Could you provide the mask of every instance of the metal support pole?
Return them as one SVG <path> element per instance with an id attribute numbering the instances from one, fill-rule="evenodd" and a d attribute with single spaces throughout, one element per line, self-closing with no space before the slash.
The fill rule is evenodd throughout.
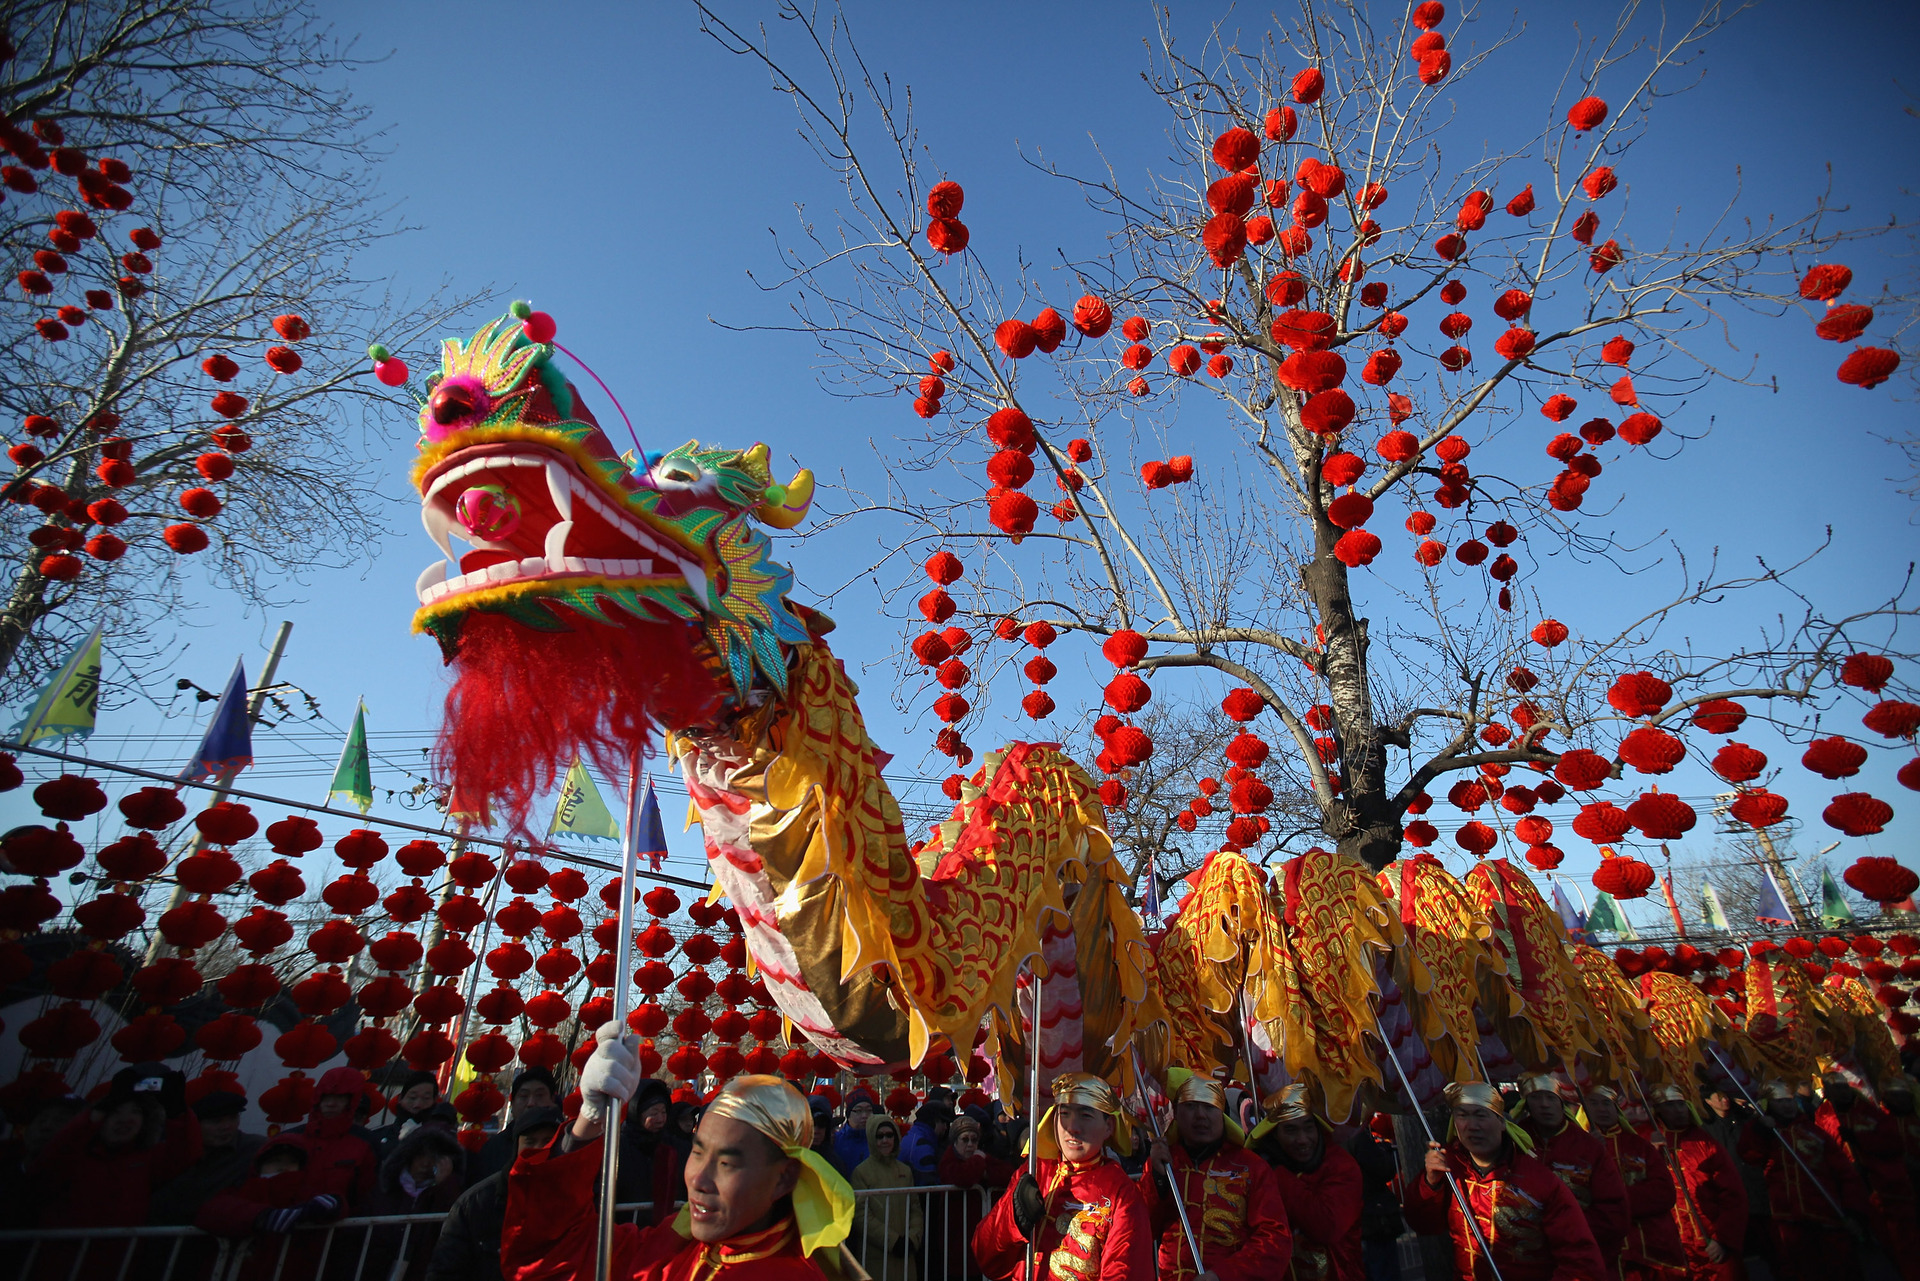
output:
<path id="1" fill-rule="evenodd" d="M 1195 1263 L 1196 1275 L 1205 1271 L 1201 1246 L 1193 1230 L 1180 1188 L 1169 1177 L 1169 1185 L 1182 1230 Z M 1148 1119 L 1155 1141 L 1164 1143 L 1163 1133 L 1144 1086 L 1145 1077 L 1136 1042 L 1130 1042 L 1130 1049 L 1141 1105 Z"/>
<path id="2" fill-rule="evenodd" d="M 1038 1102 L 1040 1094 L 1042 1004 L 1045 960 L 1036 955 L 1030 970 L 1032 995 L 1029 1046 L 1030 1051 L 1028 1173 L 1038 1182 L 1039 1113 Z M 1036 1244 L 1030 1240 L 1027 1247 L 1025 1277 L 1032 1278 L 1035 1274 Z M 1043 1207 L 1046 1195 L 1043 1189 Z"/>
<path id="3" fill-rule="evenodd" d="M 1844 1221 L 1847 1216 L 1842 1206 L 1792 1145 L 1779 1133 L 1776 1122 L 1771 1132 L 1827 1201 L 1838 1216 Z M 1766 1116 L 1765 1108 L 1751 1095 L 1713 1045 L 1707 1042 L 1704 1046 L 1757 1113 Z"/>
<path id="4" fill-rule="evenodd" d="M 1457 1203 L 1485 1258 L 1497 1281 L 1504 1281 L 1487 1241 L 1472 1211 L 1471 1204 L 1453 1172 L 1449 1170 L 1446 1175 L 1448 1184 Z M 1393 1064 L 1411 1108 L 1419 1119 L 1429 1141 L 1437 1144 L 1438 1140 L 1417 1100 L 1408 1077 L 1383 1027 L 1376 1016 L 1376 1028 L 1389 1061 Z"/>
<path id="5" fill-rule="evenodd" d="M 618 1035 L 623 1035 L 630 1009 L 631 967 L 633 938 L 633 891 L 638 869 L 638 825 L 642 792 L 641 753 L 637 744 L 630 755 L 627 818 L 623 836 L 623 861 L 617 910 L 618 930 L 615 953 L 612 1021 Z M 622 1105 L 616 1099 L 611 1105 L 602 1134 L 603 1144 L 596 1267 L 596 1281 L 609 1281 L 612 1262 Z"/>

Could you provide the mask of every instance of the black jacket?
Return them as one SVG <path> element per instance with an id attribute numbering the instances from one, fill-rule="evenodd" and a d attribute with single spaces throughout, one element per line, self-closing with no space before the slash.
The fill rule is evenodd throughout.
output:
<path id="1" fill-rule="evenodd" d="M 425 1281 L 501 1281 L 501 1243 L 507 1199 L 507 1174 L 503 1171 L 485 1178 L 464 1192 L 452 1205 L 443 1223 L 426 1272 Z"/>

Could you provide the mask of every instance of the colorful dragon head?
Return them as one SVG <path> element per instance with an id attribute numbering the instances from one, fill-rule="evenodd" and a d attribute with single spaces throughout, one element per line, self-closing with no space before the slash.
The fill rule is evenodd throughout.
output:
<path id="1" fill-rule="evenodd" d="M 497 614 L 536 631 L 565 632 L 581 620 L 620 626 L 623 620 L 696 622 L 742 696 L 759 676 L 784 694 L 787 670 L 780 643 L 804 643 L 808 633 L 785 603 L 792 572 L 772 559 L 770 541 L 754 522 L 786 530 L 802 521 L 812 500 L 813 475 L 802 469 L 788 486 L 773 481 L 764 443 L 743 451 L 704 448 L 693 441 L 658 455 L 619 455 L 553 361 L 554 345 L 532 341 L 511 315 L 482 328 L 469 342 L 445 341 L 441 369 L 418 416 L 422 433 L 412 474 L 427 531 L 446 555 L 419 575 L 414 629 L 434 635 L 452 662 L 466 622 L 476 614 Z M 456 556 L 455 538 L 470 548 Z"/>

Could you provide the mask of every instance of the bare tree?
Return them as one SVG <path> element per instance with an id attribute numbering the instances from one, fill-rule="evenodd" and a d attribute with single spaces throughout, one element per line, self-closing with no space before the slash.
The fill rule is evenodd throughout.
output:
<path id="1" fill-rule="evenodd" d="M 266 605 L 312 569 L 365 564 L 382 527 L 368 450 L 404 399 L 372 379 L 365 352 L 369 335 L 398 346 L 423 336 L 451 309 L 443 297 L 409 307 L 354 273 L 356 252 L 399 227 L 373 194 L 374 134 L 363 109 L 334 84 L 353 61 L 301 5 L 183 0 L 80 4 L 43 0 L 10 7 L 0 85 L 10 200 L 0 212 L 0 244 L 19 269 L 19 292 L 0 303 L 0 410 L 21 424 L 0 512 L 17 559 L 0 617 L 0 697 L 17 697 L 97 622 L 136 677 L 160 652 L 151 625 L 188 605 L 196 568 L 253 604 Z"/>
<path id="2" fill-rule="evenodd" d="M 1676 752 L 1757 712 L 1794 737 L 1867 694 L 1840 679 L 1850 651 L 1891 647 L 1905 596 L 1832 620 L 1795 592 L 1797 566 L 1697 570 L 1674 548 L 1670 597 L 1606 636 L 1571 636 L 1534 585 L 1541 563 L 1555 554 L 1603 564 L 1631 551 L 1581 517 L 1607 469 L 1678 451 L 1687 433 L 1661 416 L 1716 379 L 1764 380 L 1721 337 L 1739 312 L 1777 318 L 1803 302 L 1803 274 L 1857 234 L 1833 227 L 1818 197 L 1797 217 L 1732 204 L 1703 223 L 1662 229 L 1631 215 L 1623 185 L 1658 100 L 1724 19 L 1719 5 L 1672 25 L 1630 5 L 1583 48 L 1527 145 L 1460 165 L 1443 150 L 1449 96 L 1469 92 L 1484 54 L 1448 49 L 1439 3 L 1375 16 L 1361 6 L 1303 6 L 1297 19 L 1245 39 L 1222 27 L 1191 53 L 1162 24 L 1148 77 L 1169 121 L 1167 166 L 1143 185 L 1035 165 L 1076 185 L 1108 229 L 1106 248 L 998 279 L 962 219 L 964 190 L 927 174 L 907 95 L 862 61 L 840 16 L 786 4 L 779 16 L 815 69 L 802 75 L 768 42 L 701 10 L 716 41 L 767 70 L 840 190 L 832 218 L 807 217 L 766 286 L 791 300 L 791 327 L 821 344 L 830 390 L 849 397 L 914 393 L 921 429 L 885 449 L 891 492 L 854 499 L 828 523 L 885 514 L 905 527 L 892 542 L 909 562 L 935 547 L 968 552 L 971 576 L 920 601 L 936 627 L 951 617 L 1014 639 L 1031 620 L 1103 641 L 1126 709 L 1168 689 L 1167 668 L 1202 668 L 1247 691 L 1280 723 L 1260 797 L 1299 789 L 1312 798 L 1319 833 L 1377 867 L 1438 832 L 1406 821 L 1453 774 L 1449 796 L 1470 815 L 1455 840 L 1481 854 L 1534 806 L 1632 774 L 1669 772 Z M 1743 597 L 1786 620 L 1735 655 L 1701 655 L 1662 639 L 1688 610 Z M 1404 590 L 1366 567 L 1387 548 L 1368 524 L 1389 501 L 1403 501 L 1420 583 Z M 1221 415 L 1238 436 L 1231 456 L 1199 468 L 1167 446 L 1179 413 Z M 1653 842 L 1697 817 L 1676 798 L 1648 793 L 1629 828 L 1601 806 L 1592 829 Z M 1113 775 L 1157 756 L 1157 740 L 1115 717 L 1096 763 Z M 1548 443 L 1549 468 L 1519 438 L 1535 412 L 1567 424 L 1583 401 L 1587 420 Z M 966 764 L 965 717 L 989 697 L 947 703 L 939 749 Z M 1558 864 L 1539 822 L 1526 826 L 1536 866 Z M 1533 788 L 1504 781 L 1516 769 L 1558 774 Z M 1468 332 L 1496 322 L 1477 354 Z"/>

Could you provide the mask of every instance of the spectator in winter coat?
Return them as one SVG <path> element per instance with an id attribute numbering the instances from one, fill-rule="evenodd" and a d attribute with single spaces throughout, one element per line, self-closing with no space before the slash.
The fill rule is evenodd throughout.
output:
<path id="1" fill-rule="evenodd" d="M 159 1064 L 138 1064 L 122 1070 L 113 1079 L 106 1095 L 88 1112 L 76 1117 L 49 1141 L 27 1170 L 40 1208 L 37 1225 L 44 1228 L 129 1227 L 147 1224 L 153 1190 L 190 1167 L 202 1155 L 198 1120 L 185 1103 L 185 1077 Z M 114 1272 L 102 1250 L 89 1251 L 88 1262 Z"/>
<path id="2" fill-rule="evenodd" d="M 953 1116 L 951 1106 L 938 1102 L 927 1102 L 918 1109 L 915 1120 L 901 1139 L 899 1158 L 914 1171 L 916 1185 L 927 1185 L 937 1182 L 936 1169 Z"/>
<path id="3" fill-rule="evenodd" d="M 337 1198 L 349 1210 L 356 1210 L 374 1190 L 378 1168 L 373 1142 L 367 1131 L 355 1123 L 355 1113 L 366 1092 L 366 1079 L 358 1069 L 342 1066 L 328 1070 L 317 1082 L 315 1101 L 308 1122 L 291 1132 L 305 1136 L 307 1152 L 306 1175 L 317 1191 Z"/>
<path id="4" fill-rule="evenodd" d="M 918 1196 L 882 1196 L 857 1199 L 848 1248 L 856 1253 L 866 1271 L 875 1276 L 903 1277 L 907 1281 L 915 1281 L 924 1225 Z M 916 1182 L 913 1170 L 895 1155 L 900 1143 L 899 1127 L 891 1116 L 879 1112 L 868 1118 L 868 1157 L 854 1170 L 849 1182 L 854 1190 L 884 1191 L 912 1188 Z"/>
<path id="5" fill-rule="evenodd" d="M 507 1169 L 483 1178 L 462 1194 L 453 1204 L 443 1224 L 425 1273 L 425 1281 L 501 1281 L 501 1237 L 507 1205 Z M 565 1119 L 559 1108 L 529 1110 L 507 1130 L 515 1147 L 515 1155 L 547 1147 Z"/>
<path id="6" fill-rule="evenodd" d="M 376 1189 L 357 1213 L 372 1216 L 446 1214 L 462 1193 L 465 1153 L 454 1137 L 432 1127 L 417 1127 L 381 1162 Z M 361 1276 L 367 1278 L 421 1281 L 441 1227 L 437 1224 L 414 1224 L 373 1230 Z M 406 1264 L 405 1273 L 396 1275 L 395 1264 L 404 1257 Z"/>
<path id="7" fill-rule="evenodd" d="M 343 1202 L 325 1189 L 335 1180 L 313 1166 L 313 1142 L 305 1135 L 287 1132 L 264 1143 L 255 1157 L 253 1178 L 211 1198 L 200 1208 L 195 1224 L 205 1231 L 228 1238 L 253 1238 L 237 1281 L 314 1281 L 327 1244 L 326 1233 L 292 1233 L 301 1224 L 323 1224 L 341 1216 Z"/>
<path id="8" fill-rule="evenodd" d="M 871 1092 L 863 1087 L 856 1087 L 846 1092 L 844 1108 L 845 1122 L 834 1133 L 831 1159 L 842 1175 L 850 1177 L 853 1170 L 869 1156 L 867 1123 L 877 1109 L 877 1101 Z"/>
<path id="9" fill-rule="evenodd" d="M 428 1113 L 441 1101 L 438 1080 L 433 1073 L 415 1070 L 402 1079 L 400 1089 L 391 1104 L 393 1119 L 390 1123 L 369 1131 L 375 1142 L 377 1159 L 383 1161 L 405 1137 L 426 1120 Z"/>
<path id="10" fill-rule="evenodd" d="M 77 1116 L 89 1110 L 83 1100 L 70 1096 L 41 1101 L 21 1123 L 15 1126 L 14 1134 L 0 1146 L 0 1230 L 24 1230 L 34 1227 L 36 1207 L 28 1168 L 54 1137 Z"/>
<path id="11" fill-rule="evenodd" d="M 261 1135 L 243 1132 L 241 1116 L 249 1104 L 243 1094 L 216 1090 L 203 1096 L 191 1106 L 201 1126 L 202 1158 L 154 1191 L 149 1222 L 161 1225 L 187 1225 L 193 1222 L 201 1206 L 215 1194 L 237 1186 L 251 1177 L 255 1157 L 265 1140 Z"/>
<path id="12" fill-rule="evenodd" d="M 1393 1118 L 1383 1113 L 1376 1113 L 1368 1124 L 1358 1128 L 1345 1145 L 1363 1174 L 1363 1205 L 1361 1217 L 1361 1240 L 1368 1281 L 1400 1281 L 1398 1241 L 1405 1228 L 1395 1183 L 1399 1175 L 1399 1162 L 1393 1134 Z"/>
<path id="13" fill-rule="evenodd" d="M 516 1158 L 516 1151 L 510 1135 L 514 1122 L 524 1114 L 558 1106 L 560 1097 L 556 1081 L 546 1068 L 525 1068 L 514 1077 L 509 1094 L 509 1114 L 508 1125 L 485 1142 L 477 1155 L 473 1171 L 475 1181 L 508 1168 Z"/>
<path id="14" fill-rule="evenodd" d="M 1017 1174 L 1017 1164 L 990 1155 L 982 1148 L 983 1127 L 977 1118 L 964 1114 L 955 1118 L 948 1129 L 948 1143 L 938 1162 L 935 1181 L 961 1190 L 944 1194 L 944 1205 L 935 1208 L 928 1226 L 932 1258 L 946 1257 L 949 1281 L 972 1281 L 982 1275 L 970 1255 L 969 1244 L 974 1231 L 992 1200 Z"/>
<path id="15" fill-rule="evenodd" d="M 677 1202 L 684 1201 L 684 1154 L 666 1139 L 670 1116 L 671 1090 L 665 1082 L 650 1078 L 642 1081 L 629 1105 L 621 1131 L 621 1151 L 616 1200 L 623 1204 L 638 1202 L 651 1203 L 652 1211 L 642 1211 L 636 1221 L 643 1226 L 665 1221 L 674 1215 Z"/>

